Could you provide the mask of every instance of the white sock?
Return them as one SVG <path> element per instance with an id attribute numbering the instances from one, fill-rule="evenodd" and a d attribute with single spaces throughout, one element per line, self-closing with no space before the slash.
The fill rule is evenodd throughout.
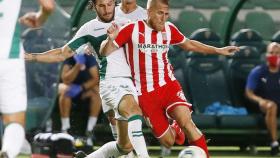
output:
<path id="1" fill-rule="evenodd" d="M 279 142 L 278 141 L 274 141 L 271 143 L 271 147 L 279 146 Z"/>
<path id="2" fill-rule="evenodd" d="M 70 118 L 68 117 L 61 117 L 61 130 L 64 131 L 68 131 L 66 130 L 70 129 Z"/>
<path id="3" fill-rule="evenodd" d="M 122 155 L 123 155 L 119 149 L 118 149 L 116 141 L 113 141 L 109 142 L 105 144 L 97 150 L 87 156 L 86 158 L 116 158 Z"/>
<path id="4" fill-rule="evenodd" d="M 117 132 L 116 125 L 111 125 L 113 124 L 109 123 L 113 137 L 116 141 L 117 139 Z"/>
<path id="5" fill-rule="evenodd" d="M 8 157 L 11 158 L 15 158 L 19 153 L 24 141 L 25 137 L 25 133 L 24 129 L 20 124 L 16 123 L 11 123 L 6 126 L 4 131 L 3 142 L 2 149 L 0 150 L 7 152 Z"/>
<path id="6" fill-rule="evenodd" d="M 87 127 L 87 131 L 92 131 L 95 126 L 97 121 L 97 117 L 91 117 L 91 115 L 88 119 Z"/>
<path id="7" fill-rule="evenodd" d="M 144 157 L 149 157 L 145 141 L 142 130 L 142 116 L 138 115 L 134 115 L 128 119 L 128 135 L 132 145 L 137 154 L 137 156 Z"/>

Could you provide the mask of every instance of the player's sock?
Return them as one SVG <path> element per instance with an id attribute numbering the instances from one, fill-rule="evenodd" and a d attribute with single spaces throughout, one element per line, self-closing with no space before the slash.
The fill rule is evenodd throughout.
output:
<path id="1" fill-rule="evenodd" d="M 274 141 L 271 143 L 271 147 L 279 146 L 279 142 L 278 141 Z"/>
<path id="2" fill-rule="evenodd" d="M 2 148 L 1 150 L 6 152 L 9 158 L 15 158 L 19 153 L 24 141 L 25 137 L 25 133 L 24 129 L 20 124 L 16 123 L 11 123 L 6 126 L 4 131 L 3 142 Z"/>
<path id="3" fill-rule="evenodd" d="M 116 125 L 112 125 L 110 122 L 109 126 L 110 124 L 112 134 L 114 139 L 117 140 L 117 132 Z"/>
<path id="4" fill-rule="evenodd" d="M 206 142 L 204 135 L 202 135 L 199 139 L 189 143 L 191 145 L 197 146 L 203 149 L 205 152 L 207 156 L 207 158 L 209 158 L 209 154 Z"/>
<path id="5" fill-rule="evenodd" d="M 61 129 L 64 133 L 65 132 L 69 129 L 70 129 L 70 118 L 68 117 L 61 117 Z"/>
<path id="6" fill-rule="evenodd" d="M 92 131 L 93 130 L 95 126 L 97 121 L 97 117 L 92 117 L 91 115 L 88 119 L 87 127 L 87 131 Z"/>
<path id="7" fill-rule="evenodd" d="M 105 144 L 97 150 L 87 156 L 87 158 L 116 158 L 122 155 L 126 154 L 127 153 L 123 153 L 117 145 L 116 141 L 111 141 L 113 142 L 109 142 Z"/>
<path id="8" fill-rule="evenodd" d="M 132 145 L 137 154 L 137 156 L 144 157 L 149 157 L 145 141 L 142 130 L 142 116 L 138 115 L 133 115 L 135 116 L 131 116 L 128 120 L 128 135 Z"/>

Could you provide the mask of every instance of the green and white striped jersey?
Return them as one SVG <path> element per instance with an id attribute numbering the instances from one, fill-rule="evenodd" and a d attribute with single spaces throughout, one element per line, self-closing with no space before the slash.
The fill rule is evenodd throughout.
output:
<path id="1" fill-rule="evenodd" d="M 23 53 L 23 49 L 20 43 L 20 29 L 18 21 L 18 19 L 21 7 L 21 0 L 0 0 L 0 45 L 1 43 L 0 50 L 0 60 L 7 59 L 15 58 L 19 58 Z"/>
<path id="2" fill-rule="evenodd" d="M 126 60 L 124 50 L 125 49 L 121 48 L 117 50 L 108 56 L 101 56 L 99 52 L 100 46 L 103 40 L 107 39 L 107 30 L 112 24 L 111 25 L 112 22 L 108 23 L 102 22 L 96 18 L 86 23 L 79 29 L 74 37 L 69 41 L 67 45 L 74 51 L 79 52 L 78 50 L 82 49 L 86 44 L 90 44 L 93 48 L 94 54 L 98 57 L 97 60 L 99 64 L 100 68 L 100 78 L 103 79 L 114 77 L 131 77 L 131 72 Z M 121 26 L 129 22 L 129 20 L 125 18 L 119 17 L 115 17 L 114 21 L 112 21 L 118 25 Z"/>

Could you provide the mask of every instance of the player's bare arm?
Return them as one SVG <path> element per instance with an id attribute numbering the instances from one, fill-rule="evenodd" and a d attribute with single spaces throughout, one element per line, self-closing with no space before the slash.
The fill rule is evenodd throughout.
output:
<path id="1" fill-rule="evenodd" d="M 61 62 L 70 57 L 74 55 L 74 53 L 69 46 L 65 45 L 67 46 L 61 47 L 63 48 L 58 48 L 47 51 L 39 54 L 37 53 L 25 53 L 24 56 L 25 60 L 30 61 L 42 62 L 47 63 L 52 63 Z"/>
<path id="2" fill-rule="evenodd" d="M 79 64 L 75 64 L 72 68 L 70 65 L 65 64 L 62 69 L 61 78 L 63 82 L 64 83 L 69 85 L 69 84 L 73 83 L 74 79 L 75 80 L 79 73 L 81 69 L 81 66 Z"/>
<path id="3" fill-rule="evenodd" d="M 113 23 L 111 27 L 108 28 L 107 33 L 108 36 L 107 39 L 102 42 L 100 48 L 100 53 L 102 56 L 106 56 L 113 52 L 114 51 L 118 49 L 116 45 L 115 45 L 113 41 L 114 41 L 117 36 L 119 32 L 119 29 L 117 25 Z"/>
<path id="4" fill-rule="evenodd" d="M 99 71 L 97 66 L 93 66 L 95 67 L 91 67 L 89 70 L 90 76 L 91 74 L 91 79 L 86 82 L 82 84 L 83 89 L 88 90 L 88 89 L 92 89 L 96 86 L 99 85 Z"/>
<path id="5" fill-rule="evenodd" d="M 202 43 L 194 40 L 184 40 L 186 41 L 178 45 L 182 48 L 182 49 L 190 51 L 203 53 L 208 54 L 216 54 L 228 56 L 230 55 L 234 55 L 235 52 L 239 50 L 239 47 L 233 46 L 228 46 L 220 48 L 215 47 L 208 45 Z"/>
<path id="6" fill-rule="evenodd" d="M 19 22 L 22 24 L 32 28 L 40 27 L 47 19 L 49 15 L 53 12 L 55 8 L 55 4 L 54 0 L 38 0 L 38 1 L 40 5 L 40 10 L 37 12 L 29 12 L 24 15 L 23 16 L 19 18 Z"/>

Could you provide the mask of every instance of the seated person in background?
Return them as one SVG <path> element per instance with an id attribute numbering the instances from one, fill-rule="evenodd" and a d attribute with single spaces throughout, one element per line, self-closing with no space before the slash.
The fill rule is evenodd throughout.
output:
<path id="1" fill-rule="evenodd" d="M 70 119 L 69 119 L 72 102 L 78 100 L 78 99 L 82 100 L 89 99 L 90 106 L 89 119 L 88 119 L 86 135 L 87 137 L 87 145 L 93 146 L 92 139 L 92 131 L 96 124 L 98 115 L 99 115 L 101 108 L 101 101 L 99 93 L 99 75 L 98 66 L 95 57 L 91 55 L 77 54 L 71 57 L 64 61 L 61 74 L 61 79 L 62 83 L 59 84 L 59 106 L 61 118 L 61 124 L 62 124 L 61 128 L 62 132 L 67 132 L 70 128 Z"/>
<path id="2" fill-rule="evenodd" d="M 246 88 L 246 96 L 251 100 L 255 102 L 259 105 L 259 109 L 265 114 L 265 122 L 271 138 L 271 155 L 277 155 L 279 152 L 279 147 L 277 127 L 277 114 L 279 114 L 280 104 L 280 49 L 280 45 L 274 42 L 268 45 L 266 57 L 267 63 L 263 65 L 258 66 L 251 71 L 248 77 Z"/>

